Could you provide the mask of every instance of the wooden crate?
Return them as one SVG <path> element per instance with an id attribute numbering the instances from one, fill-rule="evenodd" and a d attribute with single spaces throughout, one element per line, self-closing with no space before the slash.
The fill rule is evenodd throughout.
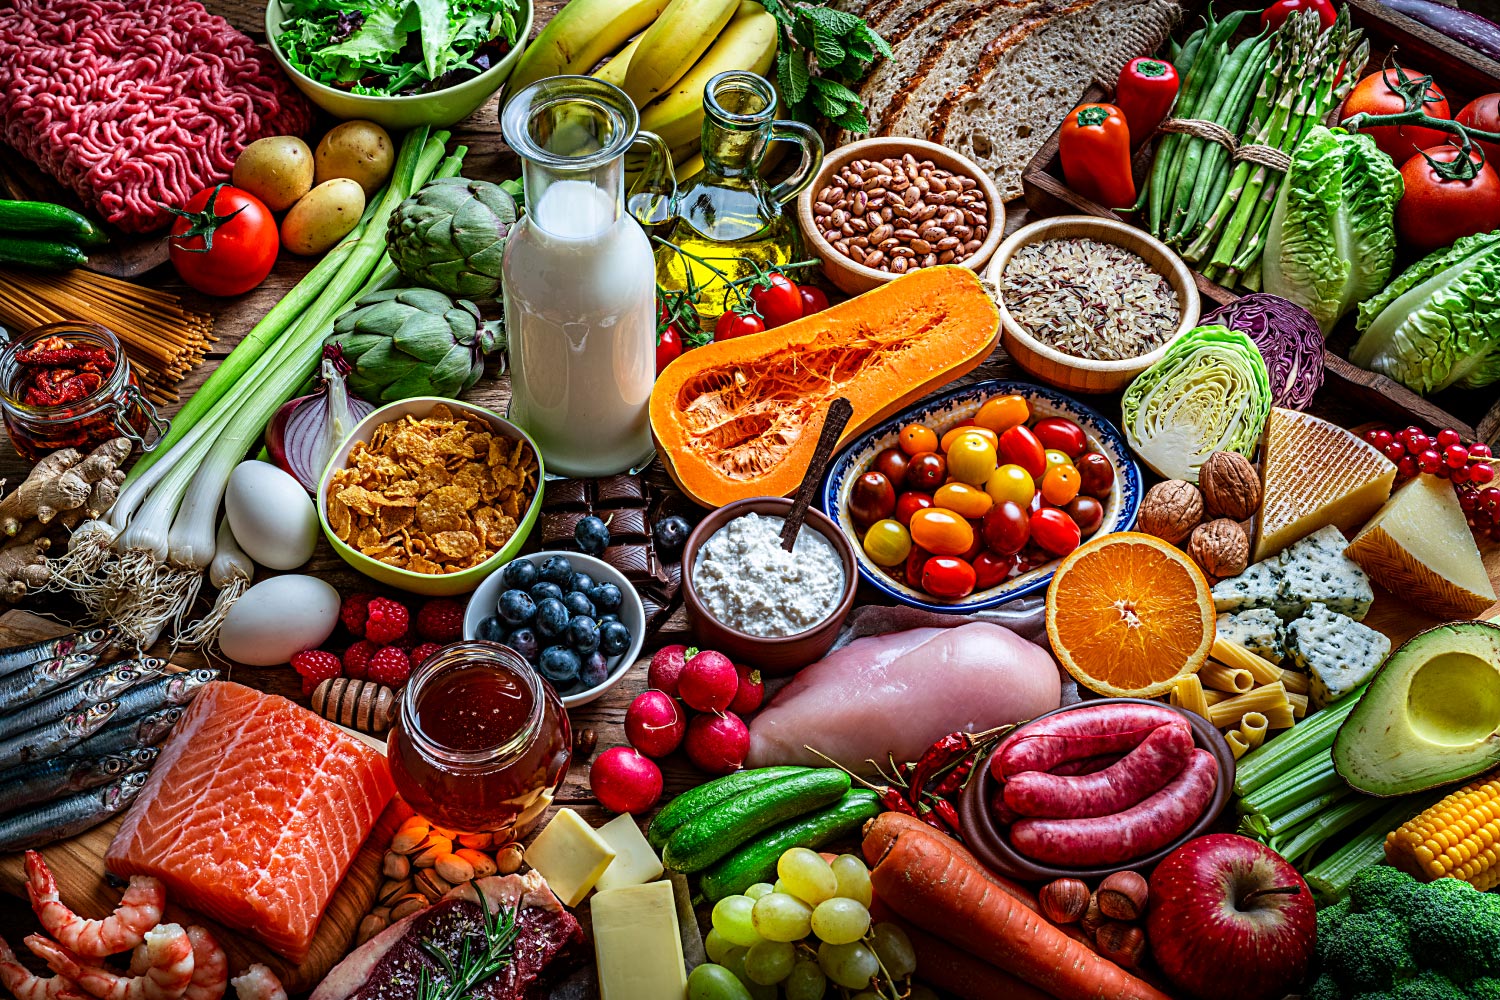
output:
<path id="1" fill-rule="evenodd" d="M 1334 350 L 1325 349 L 1325 385 L 1354 405 L 1368 408 L 1397 423 L 1417 423 L 1432 428 L 1453 427 L 1466 437 L 1500 445 L 1500 398 L 1492 391 L 1474 390 L 1466 400 L 1461 393 L 1443 393 L 1443 403 L 1419 395 L 1388 377 L 1358 368 Z M 1377 65 L 1393 46 L 1412 65 L 1439 78 L 1455 112 L 1470 96 L 1500 90 L 1500 65 L 1419 23 L 1386 8 L 1374 0 L 1343 0 L 1350 8 L 1353 22 L 1365 30 L 1372 44 L 1371 65 Z M 1135 213 L 1119 213 L 1068 188 L 1058 158 L 1059 132 L 1051 134 L 1022 174 L 1027 207 L 1040 215 L 1083 214 L 1137 223 Z M 1207 308 L 1236 300 L 1240 294 L 1192 271 Z M 1155 146 L 1154 139 L 1136 152 L 1132 164 L 1138 190 L 1150 169 Z M 1085 94 L 1080 103 L 1105 101 L 1110 95 L 1097 86 Z M 1344 323 L 1331 337 L 1336 346 L 1348 338 Z M 1189 18 L 1182 30 L 1192 30 L 1194 18 Z"/>

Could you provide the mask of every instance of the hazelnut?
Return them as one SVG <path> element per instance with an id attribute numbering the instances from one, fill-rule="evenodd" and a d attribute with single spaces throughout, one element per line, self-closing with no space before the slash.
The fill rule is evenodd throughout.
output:
<path id="1" fill-rule="evenodd" d="M 1086 932 L 1091 935 L 1095 934 L 1100 926 L 1107 920 L 1100 908 L 1097 894 L 1093 894 L 1090 898 L 1089 904 L 1080 922 L 1080 927 Z"/>
<path id="2" fill-rule="evenodd" d="M 1088 908 L 1090 900 L 1090 892 L 1086 884 L 1080 880 L 1071 878 L 1061 878 L 1047 884 L 1037 893 L 1042 914 L 1056 924 L 1062 925 L 1076 922 L 1081 919 Z"/>
<path id="3" fill-rule="evenodd" d="M 1146 935 L 1140 927 L 1117 921 L 1107 920 L 1098 929 L 1094 938 L 1100 955 L 1127 969 L 1137 969 L 1143 964 L 1146 950 Z"/>
<path id="4" fill-rule="evenodd" d="M 1196 486 L 1181 480 L 1168 480 L 1152 487 L 1145 496 L 1139 509 L 1137 526 L 1140 531 L 1156 536 L 1174 545 L 1178 544 L 1187 537 L 1203 518 L 1204 498 Z"/>
<path id="5" fill-rule="evenodd" d="M 1146 911 L 1148 892 L 1147 881 L 1134 871 L 1121 871 L 1112 874 L 1104 879 L 1096 893 L 1103 916 L 1122 921 L 1134 921 L 1140 919 Z"/>
<path id="6" fill-rule="evenodd" d="M 1258 474 L 1247 458 L 1236 452 L 1219 451 L 1210 455 L 1200 468 L 1199 483 L 1208 516 L 1212 518 L 1224 517 L 1237 522 L 1247 520 L 1256 514 L 1262 504 L 1262 487 Z"/>
<path id="7" fill-rule="evenodd" d="M 1201 567 L 1206 574 L 1217 579 L 1236 576 L 1247 568 L 1249 556 L 1249 541 L 1242 527 L 1235 521 L 1226 518 L 1222 518 L 1204 524 L 1194 529 L 1186 550 L 1188 555 Z"/>

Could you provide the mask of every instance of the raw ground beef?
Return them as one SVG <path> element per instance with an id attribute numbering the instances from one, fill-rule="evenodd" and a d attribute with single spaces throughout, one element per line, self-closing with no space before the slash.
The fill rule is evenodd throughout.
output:
<path id="1" fill-rule="evenodd" d="M 304 133 L 311 124 L 311 110 L 268 53 L 220 17 L 187 0 L 0 0 L 0 128 L 3 138 L 76 193 L 106 221 L 132 233 L 161 228 L 172 219 L 161 204 L 179 205 L 200 189 L 228 178 L 236 157 L 245 146 L 263 136 Z"/>

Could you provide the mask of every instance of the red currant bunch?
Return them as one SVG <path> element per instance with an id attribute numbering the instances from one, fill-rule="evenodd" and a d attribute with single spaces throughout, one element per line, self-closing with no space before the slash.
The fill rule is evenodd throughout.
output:
<path id="1" fill-rule="evenodd" d="M 1482 442 L 1464 446 L 1460 433 L 1448 427 L 1430 436 L 1419 427 L 1411 426 L 1399 431 L 1383 425 L 1366 431 L 1363 436 L 1367 442 L 1378 449 L 1397 465 L 1397 486 L 1423 473 L 1448 479 L 1454 484 L 1461 506 L 1473 532 L 1500 542 L 1500 489 L 1489 485 L 1496 477 L 1495 461 L 1490 447 Z"/>

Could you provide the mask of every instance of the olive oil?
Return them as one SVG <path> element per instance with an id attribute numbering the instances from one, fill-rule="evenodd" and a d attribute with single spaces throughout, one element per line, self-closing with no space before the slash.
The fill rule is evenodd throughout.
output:
<path id="1" fill-rule="evenodd" d="M 737 301 L 725 282 L 755 274 L 757 262 L 764 268 L 788 264 L 800 258 L 800 241 L 795 224 L 780 212 L 754 229 L 747 223 L 761 221 L 719 213 L 711 209 L 708 215 L 718 223 L 713 229 L 716 234 L 741 232 L 740 238 L 726 238 L 722 235 L 708 236 L 687 218 L 681 217 L 669 228 L 664 238 L 670 245 L 657 244 L 655 254 L 658 285 L 667 290 L 688 289 L 690 280 L 697 289 L 697 312 L 705 330 L 711 331 L 720 314 L 731 309 Z M 733 224 L 725 226 L 726 218 Z"/>

